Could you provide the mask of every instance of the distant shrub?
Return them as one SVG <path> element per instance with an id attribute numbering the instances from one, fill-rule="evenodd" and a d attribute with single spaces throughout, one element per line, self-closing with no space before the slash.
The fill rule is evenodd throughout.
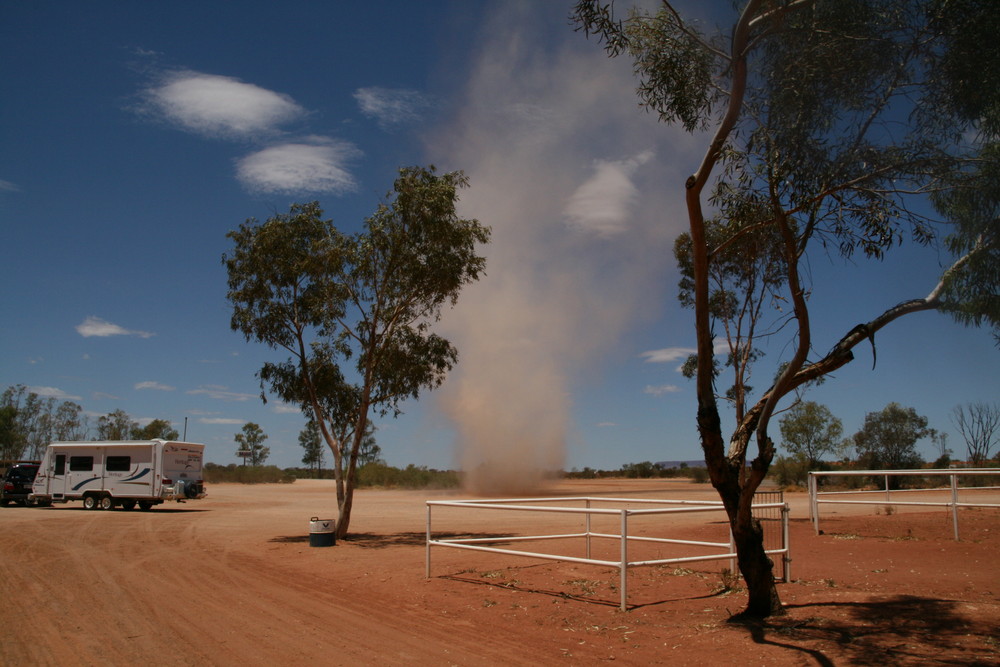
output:
<path id="1" fill-rule="evenodd" d="M 206 483 L 235 483 L 250 484 L 273 483 L 293 483 L 296 479 L 295 475 L 290 473 L 275 466 L 248 466 L 233 464 L 223 466 L 212 463 L 206 463 L 203 470 Z"/>
<path id="2" fill-rule="evenodd" d="M 449 470 L 443 471 L 410 464 L 405 468 L 401 469 L 379 462 L 365 464 L 357 470 L 357 488 L 370 487 L 412 489 L 447 489 L 456 488 L 461 485 L 461 477 L 458 472 Z"/>

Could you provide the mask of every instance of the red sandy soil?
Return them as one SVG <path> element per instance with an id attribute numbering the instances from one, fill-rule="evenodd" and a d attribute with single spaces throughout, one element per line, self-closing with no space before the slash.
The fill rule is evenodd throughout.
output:
<path id="1" fill-rule="evenodd" d="M 0 665 L 412 665 L 666 664 L 703 665 L 1000 664 L 1000 509 L 965 509 L 960 512 L 961 542 L 953 541 L 950 509 L 905 508 L 889 513 L 881 506 L 841 506 L 823 510 L 820 536 L 809 521 L 806 494 L 785 494 L 791 508 L 792 582 L 778 585 L 787 614 L 752 625 L 726 622 L 745 605 L 745 592 L 725 589 L 727 561 L 637 568 L 628 573 L 629 611 L 619 611 L 619 573 L 614 568 L 434 547 L 430 579 L 425 578 L 426 501 L 464 498 L 461 493 L 363 490 L 357 493 L 351 538 L 326 549 L 309 546 L 309 518 L 335 516 L 332 483 L 300 479 L 292 485 L 214 485 L 205 500 L 161 506 L 151 511 L 85 511 L 79 503 L 42 508 L 0 508 Z M 562 533 L 580 531 L 579 515 L 433 509 L 435 536 Z M 552 494 L 715 500 L 711 487 L 683 481 L 562 481 Z M 726 541 L 725 523 L 714 513 L 636 518 L 629 533 Z M 511 548 L 580 554 L 582 541 L 513 544 Z M 618 542 L 605 540 L 593 556 L 617 559 Z M 675 555 L 672 547 L 638 545 L 654 559 Z"/>

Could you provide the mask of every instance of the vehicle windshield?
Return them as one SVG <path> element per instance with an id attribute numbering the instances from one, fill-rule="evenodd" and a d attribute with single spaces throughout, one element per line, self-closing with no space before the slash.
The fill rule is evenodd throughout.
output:
<path id="1" fill-rule="evenodd" d="M 7 478 L 11 480 L 19 480 L 32 481 L 35 477 L 38 470 L 38 466 L 18 466 L 20 467 L 11 468 L 7 474 Z"/>

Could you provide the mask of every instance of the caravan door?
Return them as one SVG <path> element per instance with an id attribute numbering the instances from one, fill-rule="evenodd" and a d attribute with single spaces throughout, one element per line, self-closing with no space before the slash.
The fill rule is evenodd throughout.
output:
<path id="1" fill-rule="evenodd" d="M 65 479 L 65 495 L 72 497 L 79 497 L 87 491 L 102 489 L 102 472 L 103 462 L 100 449 L 94 448 L 87 448 L 67 451 L 67 459 Z"/>
<path id="2" fill-rule="evenodd" d="M 45 472 L 47 476 L 46 485 L 44 492 L 57 499 L 62 499 L 66 493 L 67 483 L 67 455 L 64 453 L 54 453 L 50 460 L 50 469 Z"/>

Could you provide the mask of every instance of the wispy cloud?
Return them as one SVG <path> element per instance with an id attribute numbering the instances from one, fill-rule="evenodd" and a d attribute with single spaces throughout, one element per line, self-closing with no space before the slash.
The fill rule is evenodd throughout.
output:
<path id="1" fill-rule="evenodd" d="M 653 158 L 652 151 L 644 151 L 628 159 L 616 161 L 595 160 L 593 175 L 577 188 L 570 197 L 564 209 L 564 213 L 570 225 L 603 237 L 610 237 L 627 230 L 630 213 L 639 194 L 631 179 L 638 168 Z"/>
<path id="2" fill-rule="evenodd" d="M 281 144 L 269 147 L 240 159 L 237 163 L 237 177 L 246 188 L 254 192 L 277 193 L 318 192 L 338 194 L 355 191 L 358 186 L 346 166 L 361 153 L 356 147 L 349 143 L 313 136 L 307 141 Z"/>
<path id="3" fill-rule="evenodd" d="M 134 389 L 139 390 L 143 390 L 174 391 L 175 387 L 167 385 L 154 381 L 145 381 L 134 384 Z"/>
<path id="4" fill-rule="evenodd" d="M 55 387 L 41 386 L 32 386 L 27 388 L 30 393 L 36 394 L 40 397 L 48 398 L 50 397 L 59 400 L 81 400 L 81 396 L 72 395 L 62 390 Z"/>
<path id="5" fill-rule="evenodd" d="M 305 114 L 305 110 L 290 97 L 231 77 L 188 71 L 168 74 L 161 83 L 144 91 L 145 109 L 188 131 L 210 137 L 231 138 L 251 137 L 276 131 L 280 126 Z"/>
<path id="6" fill-rule="evenodd" d="M 425 95 L 413 90 L 376 87 L 359 88 L 353 95 L 363 114 L 375 119 L 384 130 L 421 119 L 422 112 L 430 106 L 430 101 Z"/>
<path id="7" fill-rule="evenodd" d="M 697 353 L 697 348 L 681 347 L 670 347 L 642 352 L 639 356 L 645 359 L 646 363 L 669 363 L 681 360 L 686 360 L 689 356 Z M 724 340 L 716 338 L 712 347 L 715 355 L 728 353 L 728 343 Z"/>
<path id="8" fill-rule="evenodd" d="M 16 184 L 6 180 L 0 179 L 0 192 L 20 192 L 21 188 Z"/>
<path id="9" fill-rule="evenodd" d="M 80 324 L 76 326 L 76 330 L 82 337 L 106 337 L 122 335 L 131 335 L 138 336 L 142 338 L 149 338 L 155 335 L 154 333 L 137 330 L 130 330 L 102 319 L 91 315 Z"/>
<path id="10" fill-rule="evenodd" d="M 697 352 L 696 348 L 676 347 L 669 347 L 656 350 L 652 350 L 641 353 L 639 356 L 645 359 L 646 363 L 668 363 L 684 359 Z"/>
<path id="11" fill-rule="evenodd" d="M 240 402 L 255 399 L 258 395 L 242 393 L 228 391 L 227 387 L 212 385 L 200 387 L 199 389 L 191 390 L 185 393 L 192 395 L 202 395 L 212 399 L 221 400 L 229 402 Z"/>
<path id="12" fill-rule="evenodd" d="M 643 391 L 643 393 L 658 397 L 670 393 L 676 393 L 681 391 L 681 389 L 675 385 L 667 384 L 663 385 L 647 385 Z"/>

